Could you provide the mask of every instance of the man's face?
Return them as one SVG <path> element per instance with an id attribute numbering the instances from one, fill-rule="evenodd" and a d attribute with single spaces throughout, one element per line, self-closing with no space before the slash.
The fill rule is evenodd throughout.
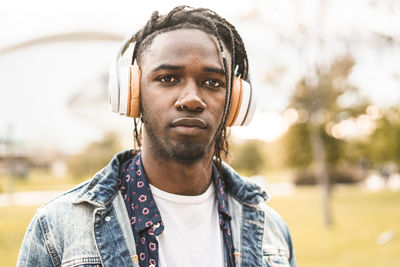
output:
<path id="1" fill-rule="evenodd" d="M 178 161 L 189 164 L 196 161 L 213 152 L 214 138 L 218 127 L 222 119 L 226 90 L 222 59 L 216 38 L 202 31 L 193 29 L 180 29 L 164 33 L 155 37 L 150 47 L 145 51 L 140 63 L 142 72 L 141 83 L 141 102 L 145 133 L 143 142 L 149 142 L 149 147 L 160 156 L 166 158 L 172 158 Z M 231 66 L 228 58 L 227 66 Z"/>

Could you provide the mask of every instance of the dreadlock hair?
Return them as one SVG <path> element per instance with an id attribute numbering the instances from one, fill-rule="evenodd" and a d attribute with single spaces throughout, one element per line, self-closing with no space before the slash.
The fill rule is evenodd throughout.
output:
<path id="1" fill-rule="evenodd" d="M 133 54 L 132 63 L 135 61 L 140 62 L 143 55 L 156 36 L 163 33 L 179 29 L 198 29 L 203 31 L 216 37 L 223 61 L 227 91 L 225 95 L 225 101 L 222 119 L 214 137 L 214 155 L 218 168 L 221 169 L 221 152 L 226 157 L 229 151 L 228 136 L 229 134 L 227 130 L 226 123 L 228 113 L 231 103 L 233 77 L 234 75 L 248 81 L 248 60 L 246 51 L 241 37 L 233 25 L 213 11 L 205 8 L 194 8 L 187 6 L 178 6 L 165 15 L 160 15 L 156 10 L 151 16 L 144 27 L 134 35 L 133 41 L 136 41 Z M 141 120 L 135 118 L 134 125 L 134 150 L 137 153 L 141 146 L 142 130 Z M 227 48 L 232 57 L 231 64 L 231 72 L 229 73 L 223 45 Z"/>

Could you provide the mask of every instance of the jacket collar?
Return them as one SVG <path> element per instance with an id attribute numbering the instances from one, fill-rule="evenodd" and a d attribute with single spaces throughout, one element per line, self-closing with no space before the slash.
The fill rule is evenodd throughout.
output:
<path id="1" fill-rule="evenodd" d="M 83 189 L 81 193 L 76 197 L 73 203 L 78 203 L 87 202 L 99 207 L 104 207 L 112 201 L 118 191 L 118 186 L 117 184 L 119 175 L 119 171 L 122 164 L 133 157 L 133 150 L 127 150 L 116 154 L 107 166 L 97 173 Z M 227 164 L 223 162 L 222 169 L 222 175 L 226 183 L 226 188 L 235 198 L 244 203 L 252 205 L 256 205 L 262 201 L 266 201 L 269 197 L 267 193 L 249 179 L 245 179 L 237 173 Z"/>
<path id="2" fill-rule="evenodd" d="M 233 196 L 241 202 L 247 204 L 252 205 L 256 205 L 263 201 L 269 200 L 269 195 L 257 185 L 249 178 L 242 177 L 236 172 L 227 164 L 223 162 L 222 169 L 222 175 L 226 181 L 227 189 Z"/>

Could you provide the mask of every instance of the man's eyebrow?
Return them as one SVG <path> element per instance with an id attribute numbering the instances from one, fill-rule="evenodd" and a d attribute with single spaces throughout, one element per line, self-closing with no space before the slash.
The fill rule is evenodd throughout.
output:
<path id="1" fill-rule="evenodd" d="M 165 64 L 161 64 L 163 65 L 160 65 L 154 69 L 153 68 L 153 72 L 161 70 L 183 70 L 184 68 L 183 66 L 173 65 Z"/>
<path id="2" fill-rule="evenodd" d="M 203 70 L 207 72 L 212 72 L 217 73 L 223 75 L 225 75 L 225 71 L 224 70 L 220 68 L 207 67 L 206 66 Z"/>
<path id="3" fill-rule="evenodd" d="M 177 65 L 163 64 L 153 69 L 153 73 L 154 72 L 161 70 L 182 70 L 186 68 L 183 66 Z M 225 75 L 225 74 L 224 70 L 220 68 L 210 67 L 205 67 L 204 66 L 203 71 L 208 72 L 219 73 L 217 74 Z"/>

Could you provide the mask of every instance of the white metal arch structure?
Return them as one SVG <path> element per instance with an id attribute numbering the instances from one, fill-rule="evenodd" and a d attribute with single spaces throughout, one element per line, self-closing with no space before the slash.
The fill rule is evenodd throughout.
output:
<path id="1" fill-rule="evenodd" d="M 90 31 L 88 32 L 69 32 L 44 36 L 24 41 L 11 46 L 6 47 L 0 49 L 0 55 L 9 53 L 17 50 L 22 49 L 33 46 L 40 45 L 48 43 L 67 42 L 75 42 L 98 41 L 110 41 L 121 42 L 125 36 L 118 34 L 106 32 L 94 32 Z"/>

